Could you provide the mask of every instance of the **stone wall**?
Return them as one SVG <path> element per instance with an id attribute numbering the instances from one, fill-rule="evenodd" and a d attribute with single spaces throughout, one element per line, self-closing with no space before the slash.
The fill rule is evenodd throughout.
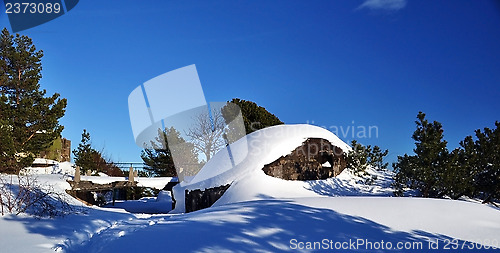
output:
<path id="1" fill-rule="evenodd" d="M 58 138 L 52 143 L 50 147 L 45 150 L 40 152 L 40 154 L 36 157 L 41 158 L 54 160 L 60 162 L 69 162 L 71 157 L 71 141 L 65 138 Z"/>
<path id="2" fill-rule="evenodd" d="M 320 138 L 309 138 L 289 154 L 281 157 L 271 163 L 264 166 L 263 170 L 267 175 L 287 180 L 315 180 L 324 179 L 336 176 L 346 168 L 346 158 L 343 150 L 338 147 L 333 145 L 327 140 Z"/>
<path id="3" fill-rule="evenodd" d="M 208 188 L 203 191 L 199 189 L 191 191 L 187 190 L 185 192 L 185 212 L 187 213 L 191 212 L 210 207 L 221 197 L 230 186 L 230 184 L 212 188 Z"/>

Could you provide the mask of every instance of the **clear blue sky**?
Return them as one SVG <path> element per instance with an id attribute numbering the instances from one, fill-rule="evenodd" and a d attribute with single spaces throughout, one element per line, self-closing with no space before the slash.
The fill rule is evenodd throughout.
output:
<path id="1" fill-rule="evenodd" d="M 397 155 L 411 152 L 414 146 L 411 136 L 415 128 L 414 120 L 419 110 L 424 111 L 430 120 L 439 120 L 444 126 L 445 136 L 450 148 L 456 147 L 458 142 L 478 128 L 491 127 L 500 116 L 500 5 L 497 1 L 481 0 L 427 0 L 403 0 L 339 1 L 330 0 L 242 1 L 82 1 L 65 15 L 46 24 L 20 32 L 33 39 L 38 49 L 44 49 L 42 86 L 50 93 L 58 92 L 69 100 L 66 115 L 61 121 L 65 128 L 63 136 L 72 140 L 74 148 L 79 144 L 82 128 L 90 131 L 95 148 L 104 150 L 106 155 L 119 162 L 140 161 L 140 148 L 135 145 L 129 121 L 127 99 L 130 92 L 140 84 L 158 75 L 191 64 L 196 64 L 207 101 L 226 101 L 236 97 L 257 102 L 287 123 L 304 123 L 313 121 L 316 125 L 341 128 L 365 126 L 378 126 L 378 136 L 358 139 L 361 143 L 381 146 L 390 150 L 389 161 L 394 161 Z M 0 25 L 10 28 L 6 15 L 2 9 Z M 344 137 L 339 133 L 342 139 L 350 142 L 351 135 Z"/>

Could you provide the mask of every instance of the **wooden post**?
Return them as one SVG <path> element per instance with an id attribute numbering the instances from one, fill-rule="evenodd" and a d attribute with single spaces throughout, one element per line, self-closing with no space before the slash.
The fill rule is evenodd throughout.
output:
<path id="1" fill-rule="evenodd" d="M 75 169 L 74 182 L 78 183 L 79 181 L 80 183 L 80 167 L 78 166 L 77 165 Z"/>
<path id="2" fill-rule="evenodd" d="M 132 165 L 129 169 L 129 176 L 128 181 L 131 183 L 135 182 L 134 181 L 134 171 Z"/>

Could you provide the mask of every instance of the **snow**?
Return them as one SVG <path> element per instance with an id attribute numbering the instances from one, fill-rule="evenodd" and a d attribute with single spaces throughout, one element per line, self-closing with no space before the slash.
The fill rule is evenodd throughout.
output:
<path id="1" fill-rule="evenodd" d="M 113 203 L 110 203 L 104 206 L 106 208 L 113 208 L 122 209 L 126 211 L 131 213 L 146 214 L 156 214 L 167 213 L 172 210 L 172 197 L 169 191 L 160 191 L 157 197 L 144 197 L 138 200 L 131 200 L 125 201 L 121 200 L 117 200 Z"/>
<path id="2" fill-rule="evenodd" d="M 171 177 L 156 177 L 152 178 L 146 177 L 134 177 L 134 181 L 137 182 L 137 186 L 144 187 L 148 187 L 158 189 L 160 190 L 164 188 L 167 183 L 172 181 L 176 181 L 178 179 Z M 86 181 L 90 181 L 94 183 L 101 184 L 106 184 L 118 181 L 128 181 L 128 177 L 121 177 L 99 176 L 81 176 L 81 180 Z"/>
<path id="3" fill-rule="evenodd" d="M 133 213 L 135 208 L 153 209 L 154 205 L 166 207 L 171 204 L 169 193 L 163 192 L 156 198 L 145 198 L 138 201 L 117 202 L 115 208 L 87 207 L 75 200 L 70 203 L 79 209 L 76 213 L 64 217 L 36 219 L 28 215 L 10 215 L 0 216 L 0 249 L 7 252 L 225 252 L 310 252 L 305 247 L 333 246 L 356 241 L 355 249 L 320 248 L 327 252 L 498 252 L 498 249 L 478 250 L 479 246 L 498 246 L 500 239 L 500 210 L 473 201 L 393 197 L 390 187 L 392 172 L 370 168 L 365 176 L 357 176 L 345 169 L 337 178 L 304 182 L 283 180 L 265 175 L 261 170 L 262 166 L 291 151 L 308 137 L 318 137 L 328 139 L 345 150 L 350 148 L 328 131 L 314 127 L 301 125 L 268 128 L 247 136 L 248 154 L 235 168 L 216 168 L 227 163 L 223 155 L 216 155 L 202 170 L 203 174 L 190 184 L 180 185 L 177 190 L 191 189 L 197 187 L 209 187 L 222 183 L 232 182 L 231 186 L 213 207 L 186 214 L 182 213 L 156 214 Z M 36 175 L 38 181 L 53 185 L 61 193 L 70 186 L 65 180 L 71 177 L 61 171 L 59 174 Z M 423 250 L 397 249 L 387 250 L 367 248 L 366 243 L 380 246 L 382 241 L 386 247 L 389 241 L 394 248 L 399 243 L 421 243 Z M 90 177 L 91 181 L 108 180 L 108 177 Z M 429 249 L 436 241 L 439 249 Z M 153 184 L 153 180 L 146 180 L 142 184 Z M 165 183 L 167 179 L 162 179 L 154 184 Z M 237 151 L 238 142 L 232 148 Z M 456 243 L 458 249 L 451 247 Z"/>
<path id="4" fill-rule="evenodd" d="M 108 208 L 117 208 L 125 210 L 131 213 L 142 213 L 151 214 L 168 213 L 172 208 L 172 203 L 171 199 L 167 200 L 168 199 L 159 200 L 155 197 L 146 197 L 139 200 L 119 201 L 117 200 L 114 205 L 108 204 L 103 207 Z"/>
<path id="5" fill-rule="evenodd" d="M 292 151 L 308 138 L 324 138 L 345 151 L 351 148 L 331 132 L 323 128 L 304 124 L 298 125 L 281 125 L 269 127 L 252 133 L 230 145 L 231 153 L 235 156 L 245 156 L 244 160 L 238 164 L 234 169 L 227 152 L 227 147 L 218 152 L 187 185 L 196 185 L 200 182 L 214 183 L 218 181 L 225 181 L 240 177 L 245 174 L 253 172 L 262 168 L 262 165 L 272 162 L 281 156 L 289 154 Z M 210 186 L 211 187 L 220 185 L 215 184 Z M 222 174 L 230 170 L 230 173 Z"/>
<path id="6" fill-rule="evenodd" d="M 223 149 L 212 158 L 189 183 L 182 182 L 173 188 L 174 192 L 174 196 L 178 202 L 174 211 L 178 213 L 184 212 L 184 198 L 185 190 L 212 188 L 236 182 L 247 181 L 249 178 L 253 180 L 255 175 L 261 175 L 252 182 L 259 185 L 248 186 L 252 189 L 258 189 L 262 184 L 257 184 L 262 180 L 268 180 L 262 170 L 263 166 L 274 161 L 280 157 L 288 154 L 303 143 L 308 138 L 323 138 L 345 151 L 350 150 L 350 147 L 331 132 L 323 128 L 315 126 L 303 124 L 297 125 L 280 125 L 266 128 L 252 133 L 230 145 L 231 153 L 241 157 L 241 152 L 246 155 L 245 159 L 234 167 L 233 166 L 227 153 L 227 148 Z M 249 200 L 243 196 L 251 193 L 246 190 L 235 191 L 236 199 L 243 200 Z M 295 186 L 286 189 L 293 189 L 293 194 L 305 194 L 296 192 Z M 231 186 L 226 193 L 233 192 Z M 267 193 L 265 188 L 260 190 Z M 253 193 L 260 194 L 258 191 Z M 271 190 L 275 190 L 273 186 Z"/>
<path id="7" fill-rule="evenodd" d="M 38 158 L 36 158 L 34 162 L 37 166 L 38 167 L 31 167 L 25 168 L 23 172 L 26 174 L 57 174 L 70 175 L 74 175 L 75 171 L 74 166 L 72 163 L 68 162 L 61 162 L 61 163 L 53 160 Z"/>
<path id="8" fill-rule="evenodd" d="M 48 165 L 45 167 L 29 167 L 24 169 L 22 173 L 29 175 L 38 175 L 59 174 L 73 177 L 75 173 L 75 165 L 69 162 L 59 162 L 51 160 L 39 158 L 35 158 L 35 163 L 40 166 L 41 165 Z M 167 183 L 173 181 L 177 181 L 177 178 L 169 177 L 157 177 L 153 178 L 143 177 L 135 177 L 133 181 L 137 182 L 137 186 L 144 187 L 148 187 L 160 190 L 164 188 Z M 100 172 L 98 176 L 81 176 L 81 180 L 88 181 L 99 184 L 106 184 L 118 181 L 128 181 L 128 177 L 111 177 L 105 174 Z"/>
<path id="9" fill-rule="evenodd" d="M 48 166 L 53 165 L 58 163 L 58 162 L 53 160 L 41 158 L 35 158 L 33 162 L 33 164 L 46 165 Z"/>
<path id="10" fill-rule="evenodd" d="M 29 229 L 24 222 L 19 222 L 19 220 L 28 220 L 31 218 L 24 216 L 17 217 L 8 215 L 0 218 L 0 248 L 5 252 L 49 252 L 53 246 L 58 241 L 53 241 L 47 240 L 46 236 L 42 234 L 38 233 L 30 233 Z M 30 243 L 20 243 L 20 236 L 23 236 L 22 240 Z"/>

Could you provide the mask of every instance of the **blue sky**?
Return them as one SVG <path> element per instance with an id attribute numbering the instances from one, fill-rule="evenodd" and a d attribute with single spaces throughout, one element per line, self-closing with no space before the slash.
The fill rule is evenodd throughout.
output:
<path id="1" fill-rule="evenodd" d="M 500 119 L 500 3 L 486 0 L 422 1 L 418 0 L 318 1 L 293 0 L 283 1 L 82 1 L 66 15 L 42 25 L 20 32 L 32 38 L 37 48 L 44 50 L 42 87 L 50 93 L 58 92 L 68 100 L 67 112 L 61 122 L 65 127 L 63 136 L 72 140 L 74 148 L 79 144 L 82 129 L 87 129 L 91 134 L 95 148 L 104 150 L 105 154 L 117 162 L 140 162 L 140 148 L 135 145 L 129 121 L 127 99 L 132 90 L 149 79 L 169 71 L 195 63 L 207 101 L 227 101 L 234 97 L 254 101 L 268 109 L 286 123 L 312 123 L 329 128 L 350 131 L 354 125 L 358 134 L 361 127 L 377 126 L 379 135 L 357 139 L 364 144 L 378 145 L 391 151 L 387 161 L 394 161 L 397 155 L 411 153 L 414 146 L 411 136 L 415 128 L 414 121 L 419 110 L 425 112 L 430 120 L 438 120 L 443 124 L 449 148 L 455 148 L 466 135 L 471 135 L 475 129 L 494 126 L 495 121 Z M 0 18 L 0 26 L 11 28 L 3 9 Z M 349 142 L 352 138 L 351 131 L 345 137 L 340 131 L 338 136 Z"/>

